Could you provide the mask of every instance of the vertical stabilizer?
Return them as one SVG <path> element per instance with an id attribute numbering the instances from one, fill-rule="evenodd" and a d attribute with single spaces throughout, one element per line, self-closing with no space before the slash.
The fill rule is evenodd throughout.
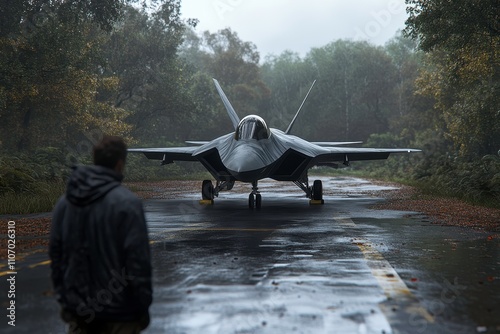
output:
<path id="1" fill-rule="evenodd" d="M 285 132 L 287 134 L 289 134 L 300 112 L 314 85 L 316 81 L 317 80 L 314 80 L 304 99 L 294 117 Z"/>
<path id="2" fill-rule="evenodd" d="M 235 131 L 237 127 L 240 121 L 240 120 L 234 109 L 223 91 L 221 87 L 216 79 L 213 79 L 214 83 L 219 94 L 221 98 L 229 116 L 232 122 L 235 129 Z"/>

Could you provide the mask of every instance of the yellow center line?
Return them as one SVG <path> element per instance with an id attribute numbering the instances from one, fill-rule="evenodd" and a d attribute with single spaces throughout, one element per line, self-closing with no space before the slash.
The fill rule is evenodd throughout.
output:
<path id="1" fill-rule="evenodd" d="M 39 266 L 46 265 L 50 265 L 51 261 L 52 260 L 48 260 L 44 261 L 30 265 L 27 267 L 31 269 L 36 267 Z"/>
<path id="2" fill-rule="evenodd" d="M 409 302 L 409 304 L 406 308 L 407 313 L 417 313 L 430 323 L 434 323 L 434 317 L 424 308 L 419 304 L 418 300 L 411 292 L 407 286 L 395 270 L 379 251 L 377 251 L 367 240 L 356 239 L 352 243 L 358 246 L 364 257 L 373 275 L 386 296 L 389 300 L 404 300 Z M 340 217 L 335 219 L 339 224 L 352 228 L 357 228 L 356 224 L 349 218 Z M 385 314 L 391 313 L 384 308 L 382 308 Z"/>

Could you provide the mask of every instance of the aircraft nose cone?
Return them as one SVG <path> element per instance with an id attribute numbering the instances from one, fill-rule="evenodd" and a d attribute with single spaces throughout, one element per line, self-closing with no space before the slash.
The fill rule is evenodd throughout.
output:
<path id="1" fill-rule="evenodd" d="M 240 173 L 254 171 L 262 169 L 266 166 L 264 157 L 262 149 L 251 145 L 239 145 L 233 149 L 227 160 L 225 164 L 227 168 L 230 172 Z"/>

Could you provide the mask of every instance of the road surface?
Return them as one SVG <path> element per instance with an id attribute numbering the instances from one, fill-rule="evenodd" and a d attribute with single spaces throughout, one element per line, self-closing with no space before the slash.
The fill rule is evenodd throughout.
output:
<path id="1" fill-rule="evenodd" d="M 177 199 L 144 201 L 151 240 L 154 274 L 154 302 L 151 308 L 151 323 L 146 333 L 500 333 L 500 240 L 485 233 L 462 228 L 433 225 L 420 213 L 383 210 L 371 210 L 370 206 L 383 200 L 382 188 L 365 180 L 350 178 L 323 178 L 325 193 L 325 205 L 311 206 L 300 190 L 292 184 L 269 181 L 258 184 L 263 195 L 262 210 L 248 210 L 246 193 L 222 193 L 213 206 L 201 206 L 198 202 L 200 194 L 186 194 Z M 16 327 L 8 325 L 9 289 L 7 267 L 1 267 L 0 288 L 4 313 L 0 329 L 1 333 L 63 333 L 65 328 L 58 315 L 59 309 L 51 292 L 48 261 L 46 252 L 39 252 L 17 259 L 15 280 Z"/>

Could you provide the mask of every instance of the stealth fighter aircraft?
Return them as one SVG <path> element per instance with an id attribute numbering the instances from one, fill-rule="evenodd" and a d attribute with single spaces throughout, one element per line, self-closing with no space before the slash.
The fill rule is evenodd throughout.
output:
<path id="1" fill-rule="evenodd" d="M 280 181 L 291 181 L 304 191 L 312 204 L 323 204 L 323 189 L 321 180 L 315 180 L 310 187 L 308 180 L 308 170 L 314 166 L 324 166 L 337 167 L 341 164 L 348 166 L 351 161 L 386 159 L 392 153 L 407 153 L 420 151 L 415 149 L 350 148 L 337 146 L 360 142 L 310 142 L 290 134 L 292 128 L 314 84 L 313 83 L 291 123 L 284 132 L 280 130 L 268 127 L 263 119 L 256 115 L 249 115 L 240 120 L 237 114 L 217 81 L 213 79 L 217 90 L 226 108 L 234 127 L 235 131 L 210 141 L 192 141 L 188 143 L 196 146 L 156 148 L 132 148 L 128 152 L 141 152 L 149 159 L 161 160 L 161 165 L 173 163 L 175 161 L 198 161 L 209 171 L 216 181 L 215 186 L 210 179 L 202 182 L 202 202 L 213 204 L 214 198 L 218 196 L 221 191 L 232 189 L 236 181 L 252 183 L 252 190 L 249 196 L 249 208 L 261 208 L 262 198 L 258 190 L 258 181 L 265 178 L 269 178 Z"/>

